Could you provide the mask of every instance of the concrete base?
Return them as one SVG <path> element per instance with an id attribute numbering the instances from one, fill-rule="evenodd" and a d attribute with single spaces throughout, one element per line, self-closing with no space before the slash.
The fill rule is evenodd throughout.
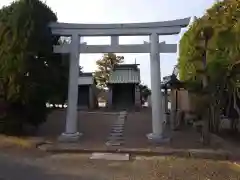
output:
<path id="1" fill-rule="evenodd" d="M 169 143 L 171 139 L 170 137 L 167 137 L 160 135 L 152 133 L 148 134 L 147 133 L 147 137 L 150 142 L 158 144 L 165 143 Z"/>
<path id="2" fill-rule="evenodd" d="M 79 141 L 81 136 L 82 136 L 82 133 L 77 132 L 72 134 L 67 133 L 63 133 L 59 136 L 58 140 L 59 142 L 70 143 L 74 143 Z"/>

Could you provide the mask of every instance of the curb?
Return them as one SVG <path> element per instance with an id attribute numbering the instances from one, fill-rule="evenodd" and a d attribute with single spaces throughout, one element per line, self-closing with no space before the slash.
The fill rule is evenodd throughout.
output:
<path id="1" fill-rule="evenodd" d="M 86 154 L 90 154 L 98 152 L 99 153 L 113 153 L 128 154 L 132 157 L 133 156 L 148 156 L 146 157 L 153 156 L 174 156 L 186 158 L 204 159 L 221 160 L 232 160 L 232 161 L 236 159 L 236 156 L 233 156 L 231 152 L 220 150 L 215 150 L 195 149 L 174 149 L 154 150 L 148 150 L 128 149 L 91 149 L 71 148 L 60 148 L 52 146 L 51 145 L 47 147 L 43 147 L 41 146 L 45 144 L 42 144 L 36 148 L 47 152 L 56 154 L 67 153 L 75 153 Z"/>

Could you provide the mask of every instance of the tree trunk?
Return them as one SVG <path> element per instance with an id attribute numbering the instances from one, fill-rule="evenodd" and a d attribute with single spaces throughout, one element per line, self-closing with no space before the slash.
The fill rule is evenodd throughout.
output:
<path id="1" fill-rule="evenodd" d="M 231 121 L 231 131 L 234 133 L 238 132 L 237 131 L 237 122 L 238 120 L 234 118 L 232 118 Z"/>
<path id="2" fill-rule="evenodd" d="M 210 143 L 210 139 L 209 124 L 210 126 L 209 119 L 209 109 L 208 107 L 207 111 L 203 117 L 203 123 L 204 121 L 202 132 L 202 141 L 204 145 L 209 145 Z"/>
<path id="3" fill-rule="evenodd" d="M 202 139 L 204 145 L 208 145 L 210 142 L 210 137 L 209 126 L 210 120 L 209 122 L 210 113 L 210 109 L 209 104 L 206 111 L 206 112 L 203 118 L 204 124 L 203 123 Z M 208 81 L 206 72 L 207 66 L 207 51 L 208 39 L 205 39 L 205 50 L 203 54 L 203 60 L 202 58 L 204 72 L 203 77 L 203 82 L 202 80 L 203 85 L 203 89 L 206 90 L 206 88 L 208 85 Z"/>

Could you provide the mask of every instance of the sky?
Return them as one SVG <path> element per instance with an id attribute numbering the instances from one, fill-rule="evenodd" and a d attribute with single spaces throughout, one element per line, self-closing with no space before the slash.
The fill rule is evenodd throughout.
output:
<path id="1" fill-rule="evenodd" d="M 205 12 L 217 0 L 43 0 L 57 15 L 59 22 L 74 23 L 123 23 L 146 22 L 152 22 L 172 20 L 195 16 L 199 17 L 202 16 Z M 137 64 L 140 64 L 141 79 L 142 83 L 148 85 L 150 88 L 150 59 L 149 54 L 116 54 L 119 55 L 123 55 L 126 63 L 134 63 L 136 58 Z M 172 53 L 170 54 L 160 54 L 161 77 L 171 75 L 174 67 L 177 63 L 178 53 Z M 92 72 L 97 68 L 95 62 L 102 57 L 102 54 L 80 54 L 80 64 L 83 68 L 83 72 Z M 90 45 L 110 44 L 110 37 L 86 37 L 81 39 L 81 41 L 86 42 Z M 138 37 L 120 37 L 119 42 L 122 44 L 140 44 L 144 41 L 149 41 L 149 37 Z M 181 37 L 186 30 L 182 28 L 182 32 L 178 35 L 164 36 L 159 37 L 160 42 L 164 41 L 167 43 L 174 43 L 178 44 Z M 14 0 L 0 0 L 0 7 L 10 4 Z"/>

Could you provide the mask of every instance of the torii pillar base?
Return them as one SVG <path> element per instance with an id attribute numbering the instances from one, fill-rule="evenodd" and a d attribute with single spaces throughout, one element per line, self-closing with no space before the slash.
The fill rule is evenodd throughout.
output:
<path id="1" fill-rule="evenodd" d="M 166 136 L 155 134 L 153 133 L 149 133 L 151 134 L 147 134 L 147 139 L 148 137 L 149 142 L 156 144 L 162 144 L 169 143 L 171 140 L 171 138 Z"/>
<path id="2" fill-rule="evenodd" d="M 82 133 L 77 132 L 72 134 L 68 133 L 63 133 L 59 136 L 58 141 L 62 143 L 74 143 L 79 142 L 82 135 Z"/>

